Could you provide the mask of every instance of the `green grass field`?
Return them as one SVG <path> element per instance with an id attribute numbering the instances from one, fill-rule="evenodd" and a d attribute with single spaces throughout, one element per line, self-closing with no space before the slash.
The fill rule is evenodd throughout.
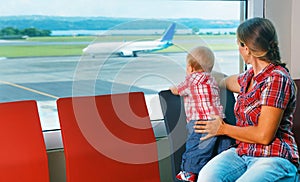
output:
<path id="1" fill-rule="evenodd" d="M 82 53 L 82 49 L 86 46 L 84 45 L 44 45 L 42 46 L 36 45 L 34 46 L 0 46 L 0 50 L 1 54 L 0 57 L 6 57 L 10 58 L 21 57 L 29 57 L 48 56 L 64 56 L 77 55 L 81 55 Z"/>
<path id="2" fill-rule="evenodd" d="M 34 43 L 33 45 L 23 46 L 25 45 L 4 45 L 0 46 L 0 57 L 14 58 L 21 57 L 31 57 L 54 56 L 78 56 L 82 55 L 82 49 L 94 41 L 99 42 L 127 41 L 146 40 L 153 40 L 159 38 L 159 36 L 103 36 L 99 37 L 87 36 L 71 36 L 67 37 L 39 37 L 29 38 L 23 41 Z M 205 35 L 200 37 L 195 35 L 176 35 L 174 38 L 174 43 L 179 43 L 178 46 L 172 46 L 164 50 L 158 52 L 181 52 L 185 50 L 188 50 L 197 45 L 201 42 L 210 40 L 227 39 L 235 39 L 235 35 Z M 208 45 L 212 50 L 233 50 L 237 49 L 237 45 L 234 43 L 217 43 L 221 41 L 216 41 L 216 43 L 212 43 Z M 42 45 L 46 42 L 51 42 L 51 45 Z M 68 42 L 68 44 L 61 44 L 61 42 Z M 76 42 L 76 44 L 72 44 L 72 42 Z M 40 45 L 39 42 L 43 42 Z"/>

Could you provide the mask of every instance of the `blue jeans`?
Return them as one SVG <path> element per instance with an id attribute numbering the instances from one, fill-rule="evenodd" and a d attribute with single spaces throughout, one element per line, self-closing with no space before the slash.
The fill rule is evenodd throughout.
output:
<path id="1" fill-rule="evenodd" d="M 188 131 L 188 137 L 186 143 L 186 150 L 182 156 L 182 158 L 181 169 L 184 171 L 191 172 L 196 174 L 200 173 L 199 172 L 206 163 L 217 154 L 229 148 L 229 146 L 233 144 L 234 140 L 230 138 L 224 136 L 218 137 L 213 137 L 207 140 L 201 141 L 200 140 L 203 134 L 197 133 L 194 132 L 194 128 L 193 128 L 195 120 L 191 120 L 186 126 L 186 127 Z"/>
<path id="2" fill-rule="evenodd" d="M 235 148 L 230 148 L 215 157 L 211 160 L 203 167 L 198 176 L 198 182 L 262 182 L 297 182 L 297 170 L 296 166 L 286 159 L 279 157 L 260 157 L 240 156 L 236 154 Z"/>

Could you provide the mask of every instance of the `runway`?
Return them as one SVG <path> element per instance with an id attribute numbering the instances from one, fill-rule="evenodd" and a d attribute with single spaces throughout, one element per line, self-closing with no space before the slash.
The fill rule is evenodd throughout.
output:
<path id="1" fill-rule="evenodd" d="M 0 93 L 0 102 L 19 100 L 35 99 L 36 100 L 52 100 L 57 98 L 84 95 L 118 93 L 130 91 L 142 91 L 147 94 L 156 93 L 160 90 L 171 86 L 172 82 L 177 82 L 184 77 L 185 65 L 184 54 L 176 54 L 172 57 L 164 55 L 150 54 L 134 58 L 130 57 L 126 58 L 98 56 L 94 58 L 90 57 L 49 57 L 29 58 L 7 59 L 0 61 L 1 70 L 0 77 L 1 86 Z"/>

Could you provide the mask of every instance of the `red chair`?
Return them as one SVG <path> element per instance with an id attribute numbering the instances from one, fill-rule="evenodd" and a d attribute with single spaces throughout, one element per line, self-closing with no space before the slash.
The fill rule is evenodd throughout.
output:
<path id="1" fill-rule="evenodd" d="M 57 100 L 57 105 L 63 140 L 66 163 L 67 177 L 67 182 L 100 181 L 107 181 L 111 182 L 118 181 L 144 181 L 153 182 L 160 181 L 160 177 L 156 142 L 149 117 L 143 93 L 137 92 L 135 93 L 130 93 L 95 96 L 61 98 Z"/>
<path id="2" fill-rule="evenodd" d="M 1 124 L 0 141 L 1 145 L 0 156 L 0 181 L 7 182 L 49 182 L 48 162 L 45 144 L 43 138 L 37 106 L 36 101 L 19 101 L 17 102 L 0 103 L 0 116 Z"/>

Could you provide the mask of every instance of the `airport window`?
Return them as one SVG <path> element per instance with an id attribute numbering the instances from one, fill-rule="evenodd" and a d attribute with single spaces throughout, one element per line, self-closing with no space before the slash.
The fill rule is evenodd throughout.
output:
<path id="1" fill-rule="evenodd" d="M 110 0 L 108 4 L 94 0 L 78 1 L 63 0 L 27 1 L 18 0 L 13 2 L 6 2 L 6 9 L 0 12 L 0 64 L 1 68 L 0 85 L 0 102 L 34 99 L 46 109 L 45 117 L 51 118 L 51 112 L 56 109 L 47 106 L 53 104 L 57 98 L 63 97 L 117 93 L 132 91 L 142 91 L 146 94 L 154 94 L 182 81 L 185 76 L 186 55 L 189 50 L 196 46 L 202 45 L 210 47 L 214 51 L 216 58 L 214 70 L 229 75 L 241 72 L 241 66 L 235 34 L 236 29 L 241 20 L 245 17 L 245 1 L 230 1 L 226 0 L 212 1 L 158 0 Z M 57 123 L 52 126 L 47 123 L 47 129 L 57 128 Z"/>

